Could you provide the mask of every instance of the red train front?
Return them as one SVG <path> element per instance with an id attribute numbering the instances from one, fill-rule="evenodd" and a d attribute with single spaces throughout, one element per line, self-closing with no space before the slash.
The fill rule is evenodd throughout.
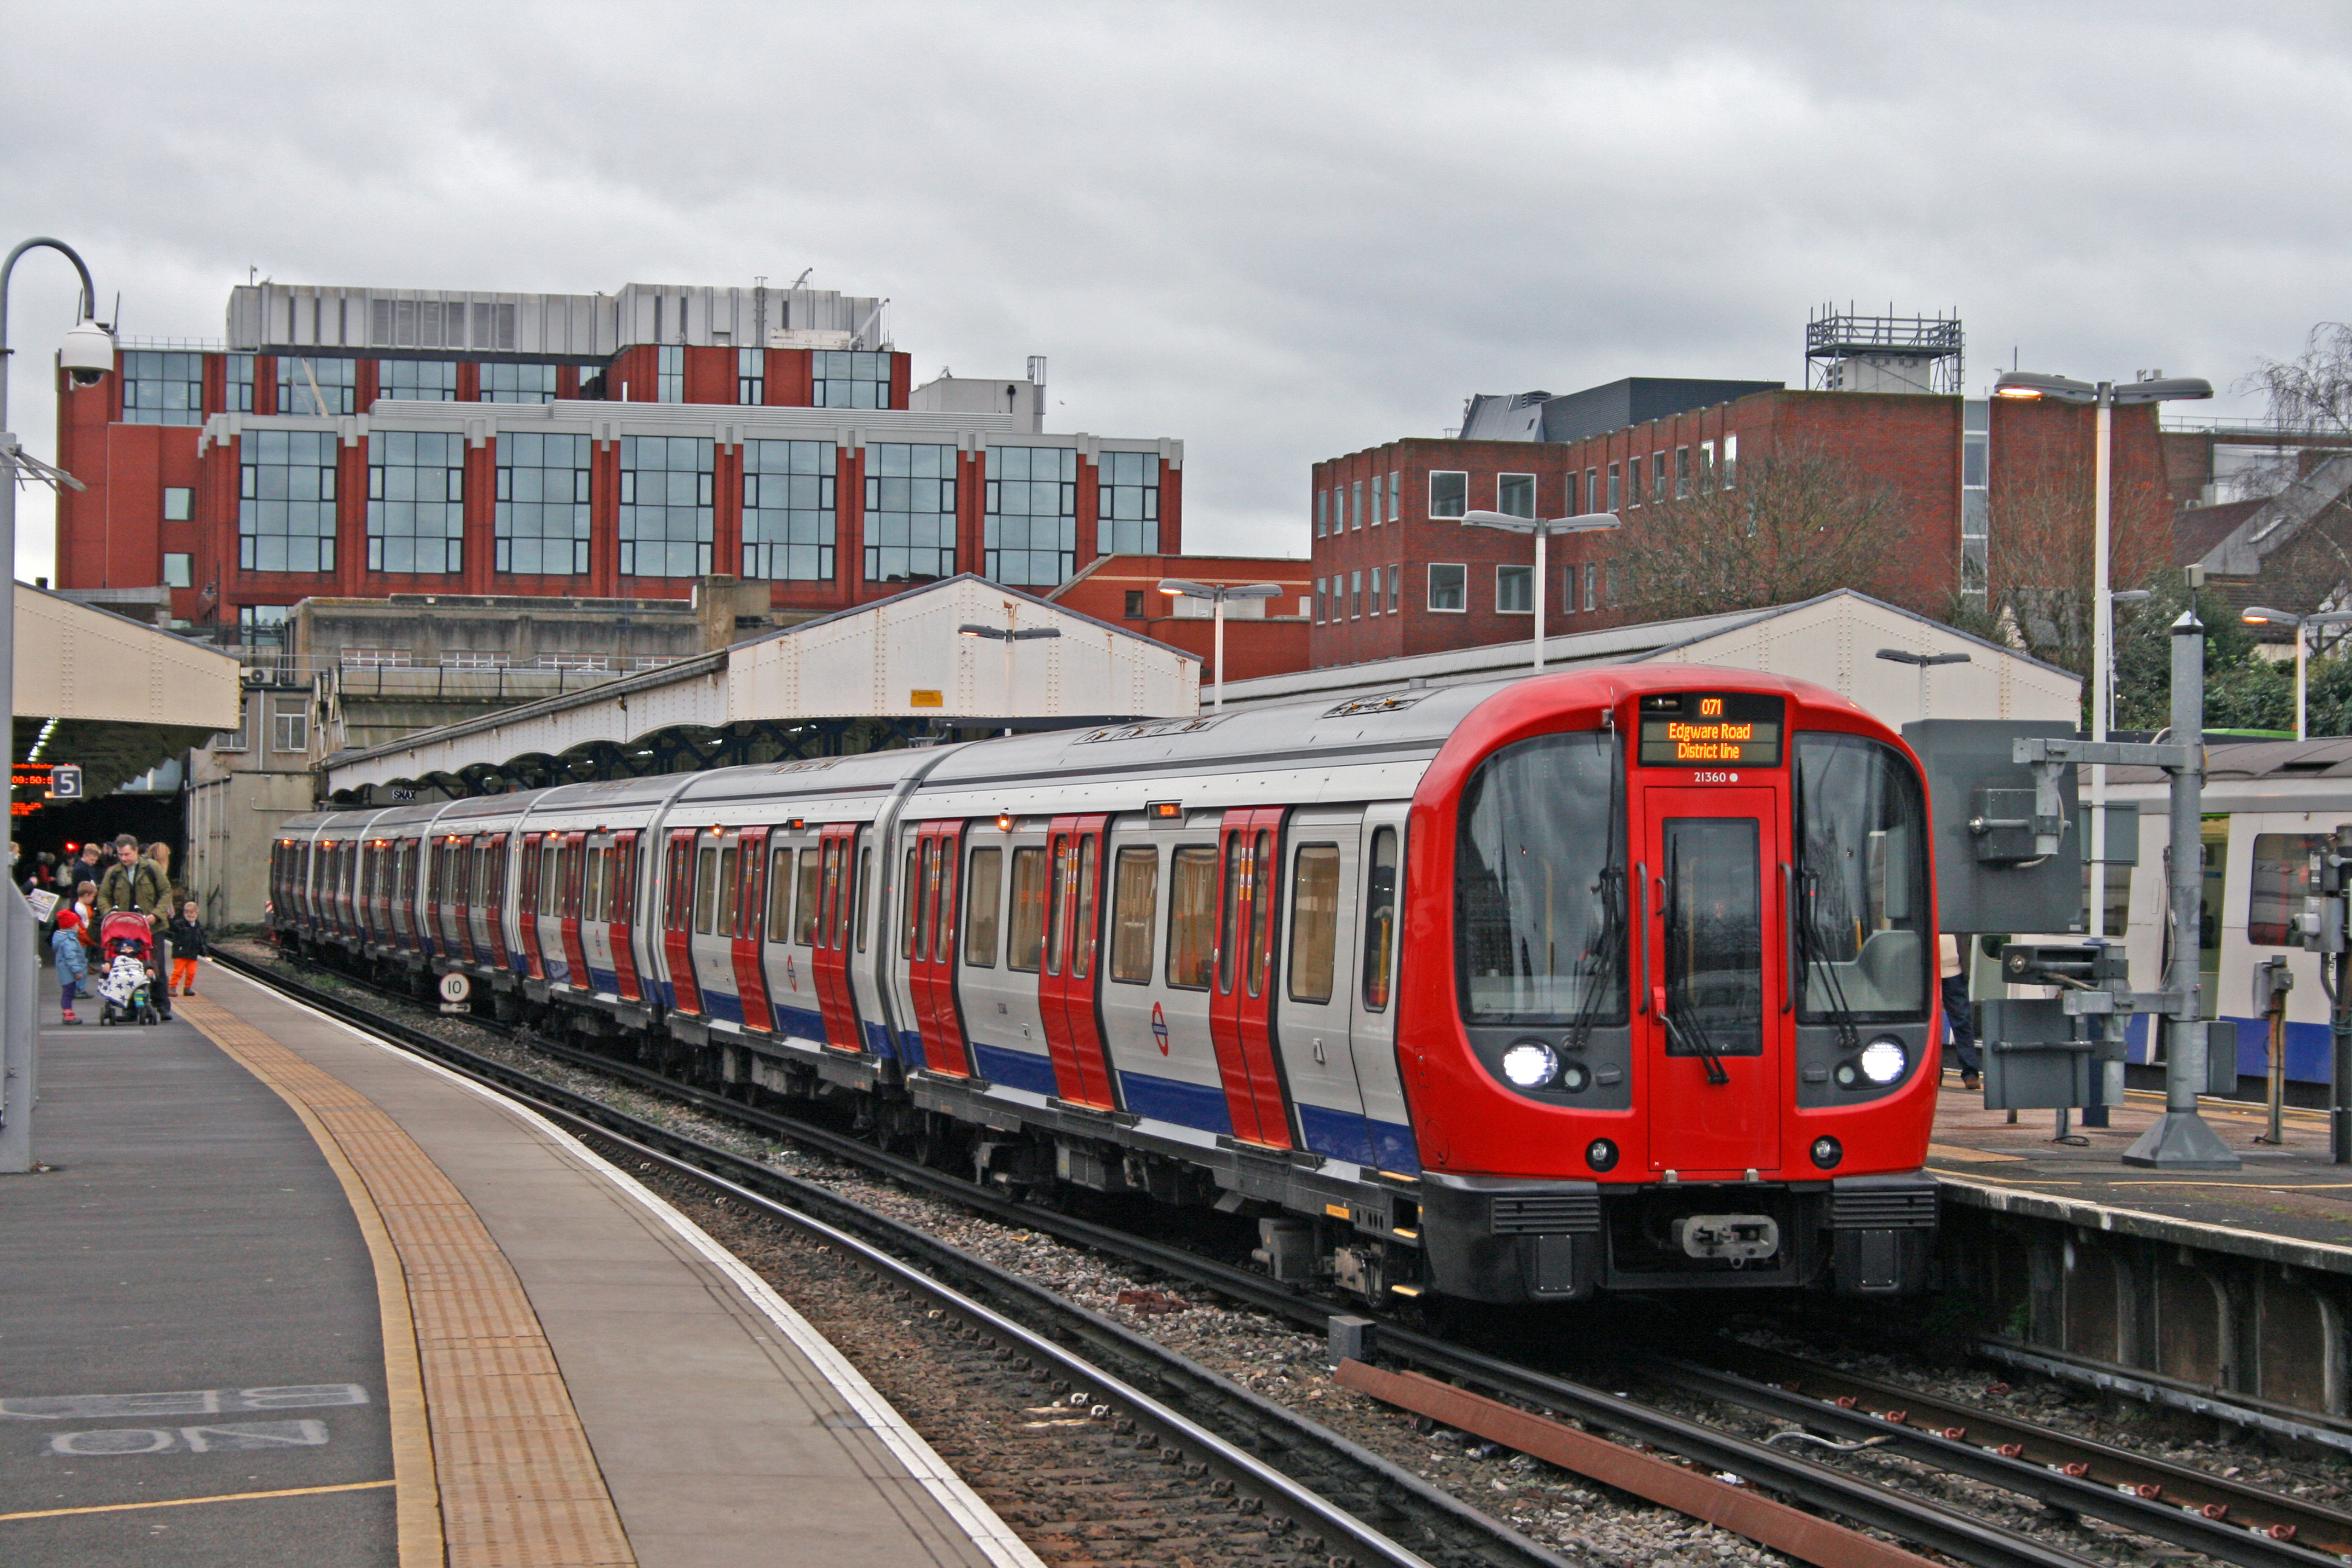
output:
<path id="1" fill-rule="evenodd" d="M 1921 1171 L 1939 1076 L 1936 948 L 1924 791 L 1916 760 L 1900 739 L 1846 700 L 1804 683 L 1717 670 L 1638 668 L 1524 682 L 1490 698 L 1455 731 L 1424 776 L 1412 816 L 1402 1061 L 1423 1162 L 1423 1230 L 1432 1285 L 1444 1294 L 1497 1301 L 1681 1287 L 1832 1285 L 1841 1292 L 1900 1292 L 1922 1285 L 1936 1214 L 1936 1186 Z"/>

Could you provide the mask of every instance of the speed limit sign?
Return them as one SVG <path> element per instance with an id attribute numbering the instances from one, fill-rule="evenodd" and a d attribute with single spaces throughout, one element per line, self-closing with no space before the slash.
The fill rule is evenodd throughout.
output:
<path id="1" fill-rule="evenodd" d="M 441 976 L 438 988 L 443 1001 L 442 1011 L 446 1012 L 465 1012 L 472 989 L 471 979 L 463 973 L 452 972 Z"/>

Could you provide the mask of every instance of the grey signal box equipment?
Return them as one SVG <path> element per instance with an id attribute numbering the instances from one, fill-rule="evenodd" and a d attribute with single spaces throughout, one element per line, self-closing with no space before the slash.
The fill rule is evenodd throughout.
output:
<path id="1" fill-rule="evenodd" d="M 2014 742 L 2022 739 L 2072 740 L 2077 731 L 2065 721 L 1928 720 L 1904 725 L 1902 734 L 1922 761 L 1927 779 L 1940 930 L 1950 933 L 2082 931 L 2084 843 L 2074 767 L 2064 768 L 2055 780 L 2037 781 L 2034 768 L 2013 760 Z M 2110 810 L 2109 842 L 2117 848 L 2137 844 L 2137 828 Z"/>

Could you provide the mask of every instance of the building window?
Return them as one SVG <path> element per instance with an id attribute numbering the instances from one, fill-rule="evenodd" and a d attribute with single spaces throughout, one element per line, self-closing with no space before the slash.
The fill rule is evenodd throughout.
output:
<path id="1" fill-rule="evenodd" d="M 509 404 L 546 404 L 557 401 L 557 366 L 552 363 L 524 363 L 496 362 L 479 364 L 481 401 Z M 583 377 L 591 374 L 583 368 Z"/>
<path id="2" fill-rule="evenodd" d="M 1612 563 L 1606 566 L 1607 606 L 1613 608 L 1620 604 L 1620 577 L 1618 566 Z"/>
<path id="3" fill-rule="evenodd" d="M 1602 496 L 1599 487 L 1599 472 L 1597 468 L 1587 468 L 1584 477 L 1584 489 L 1586 500 L 1592 510 L 1598 511 L 1602 510 Z"/>
<path id="4" fill-rule="evenodd" d="M 1428 566 L 1428 608 L 1433 612 L 1460 613 L 1465 609 L 1466 565 L 1453 563 L 1438 563 Z"/>
<path id="5" fill-rule="evenodd" d="M 1597 589 L 1598 569 L 1596 563 L 1587 563 L 1582 567 L 1583 582 L 1582 608 L 1589 613 L 1598 607 L 1598 593 Z"/>
<path id="6" fill-rule="evenodd" d="M 1385 476 L 1375 474 L 1371 479 L 1370 511 L 1370 521 L 1375 527 L 1384 521 L 1385 510 L 1384 503 Z"/>
<path id="7" fill-rule="evenodd" d="M 1360 618 L 1363 611 L 1363 573 L 1360 570 L 1350 573 L 1349 605 L 1349 619 Z"/>
<path id="8" fill-rule="evenodd" d="M 956 448 L 945 446 L 878 443 L 867 447 L 864 563 L 867 582 L 918 582 L 950 576 L 956 572 Z"/>
<path id="9" fill-rule="evenodd" d="M 185 552 L 165 552 L 163 556 L 163 574 L 165 585 L 173 588 L 188 588 L 193 586 L 192 555 Z"/>
<path id="10" fill-rule="evenodd" d="M 273 750 L 283 752 L 301 753 L 308 750 L 308 714 L 302 706 L 278 707 L 273 710 L 271 742 Z"/>
<path id="11" fill-rule="evenodd" d="M 123 423 L 194 426 L 203 422 L 202 401 L 203 357 L 200 353 L 129 351 L 121 354 Z"/>
<path id="12" fill-rule="evenodd" d="M 1715 453 L 1715 443 L 1711 440 L 1701 443 L 1698 448 L 1698 486 L 1701 489 L 1711 488 L 1714 475 Z"/>
<path id="13" fill-rule="evenodd" d="M 1398 614 L 1402 571 L 1402 563 L 1395 563 L 1390 568 L 1387 608 L 1390 615 Z"/>
<path id="14" fill-rule="evenodd" d="M 882 353 L 821 351 L 812 353 L 812 406 L 829 408 L 890 408 L 891 356 Z"/>
<path id="15" fill-rule="evenodd" d="M 296 357 L 281 355 L 277 358 L 277 410 L 281 416 L 348 416 L 355 413 L 356 361 L 347 358 Z"/>
<path id="16" fill-rule="evenodd" d="M 837 530 L 835 445 L 828 441 L 747 440 L 743 444 L 742 506 L 743 575 L 746 579 L 828 581 L 835 578 Z"/>
<path id="17" fill-rule="evenodd" d="M 216 752 L 247 752 L 249 749 L 247 731 L 248 713 L 241 710 L 239 725 L 236 729 L 215 732 L 210 741 L 210 749 Z"/>
<path id="18" fill-rule="evenodd" d="M 1722 464 L 1722 483 L 1726 489 L 1735 488 L 1738 459 L 1738 439 L 1736 435 L 1727 435 L 1723 439 Z"/>
<path id="19" fill-rule="evenodd" d="M 248 354 L 224 355 L 226 401 L 225 411 L 246 413 L 254 412 L 255 384 L 255 356 Z"/>
<path id="20" fill-rule="evenodd" d="M 1315 580 L 1314 617 L 1317 624 L 1322 624 L 1326 618 L 1327 578 L 1318 577 Z"/>
<path id="21" fill-rule="evenodd" d="M 1607 467 L 1607 483 L 1608 510 L 1614 512 L 1622 510 L 1620 465 L 1612 461 Z"/>
<path id="22" fill-rule="evenodd" d="M 1969 400 L 1963 402 L 1961 548 L 1960 586 L 1964 594 L 1981 605 L 1989 585 L 1989 404 L 1981 400 Z"/>
<path id="23" fill-rule="evenodd" d="M 1368 614 L 1376 616 L 1381 614 L 1382 594 L 1382 568 L 1375 567 L 1370 570 L 1370 599 Z"/>
<path id="24" fill-rule="evenodd" d="M 368 569 L 373 572 L 430 574 L 453 573 L 462 570 L 464 437 L 455 434 L 381 431 L 371 434 L 367 518 Z"/>
<path id="25" fill-rule="evenodd" d="M 1498 614 L 1532 614 L 1532 567 L 1520 565 L 1498 565 L 1496 569 L 1496 609 Z"/>
<path id="26" fill-rule="evenodd" d="M 449 361 L 392 360 L 378 362 L 379 395 L 387 398 L 425 401 L 455 401 L 457 395 L 457 363 Z"/>
<path id="27" fill-rule="evenodd" d="M 764 404 L 765 372 L 765 350 L 761 348 L 738 348 L 737 354 L 738 405 L 759 405 Z"/>
<path id="28" fill-rule="evenodd" d="M 1160 459 L 1155 452 L 1103 452 L 1097 460 L 1101 486 L 1098 500 L 1097 551 L 1101 553 L 1150 553 L 1157 550 L 1160 474 Z"/>
<path id="29" fill-rule="evenodd" d="M 1572 470 L 1565 475 L 1563 498 L 1565 516 L 1578 516 L 1582 510 L 1579 504 L 1579 476 Z"/>
<path id="30" fill-rule="evenodd" d="M 985 460 L 984 574 L 998 582 L 1019 585 L 1057 585 L 1075 572 L 1076 462 L 1075 448 L 990 447 Z M 1100 531 L 1108 533 L 1114 526 L 1106 521 Z"/>
<path id="31" fill-rule="evenodd" d="M 1388 521 L 1394 521 L 1399 520 L 1401 515 L 1401 470 L 1391 470 L 1389 475 L 1387 513 Z"/>
<path id="32" fill-rule="evenodd" d="M 1459 471 L 1432 471 L 1429 476 L 1429 516 L 1433 519 L 1460 519 L 1466 512 L 1467 473 Z"/>
<path id="33" fill-rule="evenodd" d="M 1365 506 L 1364 483 L 1360 479 L 1352 482 L 1350 488 L 1349 516 L 1350 527 L 1360 531 L 1365 523 Z"/>
<path id="34" fill-rule="evenodd" d="M 1691 459 L 1690 449 L 1686 447 L 1676 448 L 1675 455 L 1675 496 L 1676 500 L 1687 499 L 1691 492 Z"/>
<path id="35" fill-rule="evenodd" d="M 1496 481 L 1496 510 L 1507 515 L 1532 519 L 1536 514 L 1536 478 L 1530 474 L 1504 474 L 1498 476 Z"/>
<path id="36" fill-rule="evenodd" d="M 239 605 L 237 616 L 240 642 L 258 646 L 284 646 L 289 613 L 289 606 L 265 605 Z"/>
<path id="37" fill-rule="evenodd" d="M 1314 515 L 1315 537 L 1326 537 L 1329 494 L 1328 489 L 1318 489 L 1315 494 Z"/>
<path id="38" fill-rule="evenodd" d="M 335 570 L 337 441 L 331 432 L 274 430 L 245 433 L 240 439 L 239 566 L 246 571 L 320 573 Z"/>
<path id="39" fill-rule="evenodd" d="M 1652 454 L 1652 471 L 1651 500 L 1661 502 L 1667 499 L 1667 454 L 1661 450 Z"/>
<path id="40" fill-rule="evenodd" d="M 1127 590 L 1124 594 L 1123 617 L 1133 619 L 1145 619 L 1145 595 L 1143 590 Z"/>
<path id="41" fill-rule="evenodd" d="M 684 578 L 709 574 L 712 569 L 714 444 L 709 438 L 622 437 L 618 531 L 621 575 Z"/>
<path id="42" fill-rule="evenodd" d="M 494 566 L 499 573 L 549 575 L 581 575 L 590 572 L 591 508 L 591 439 L 588 436 L 506 432 L 497 441 Z"/>
<path id="43" fill-rule="evenodd" d="M 668 404 L 683 403 L 683 391 L 684 349 L 682 345 L 657 345 L 656 350 L 656 401 Z"/>
<path id="44" fill-rule="evenodd" d="M 163 519 L 167 521 L 184 521 L 191 520 L 193 489 L 187 487 L 165 487 L 163 492 Z"/>

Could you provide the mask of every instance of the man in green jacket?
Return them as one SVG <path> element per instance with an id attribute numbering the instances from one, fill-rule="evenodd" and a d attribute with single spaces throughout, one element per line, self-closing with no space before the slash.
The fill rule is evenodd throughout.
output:
<path id="1" fill-rule="evenodd" d="M 142 858 L 136 837 L 125 832 L 115 840 L 117 863 L 109 868 L 98 889 L 94 910 L 100 921 L 115 910 L 131 910 L 147 917 L 151 926 L 151 975 L 168 973 L 161 938 L 169 916 L 171 891 L 167 871 L 152 858 Z M 159 982 L 150 986 L 161 1016 L 167 1022 L 172 1016 L 168 990 Z"/>

